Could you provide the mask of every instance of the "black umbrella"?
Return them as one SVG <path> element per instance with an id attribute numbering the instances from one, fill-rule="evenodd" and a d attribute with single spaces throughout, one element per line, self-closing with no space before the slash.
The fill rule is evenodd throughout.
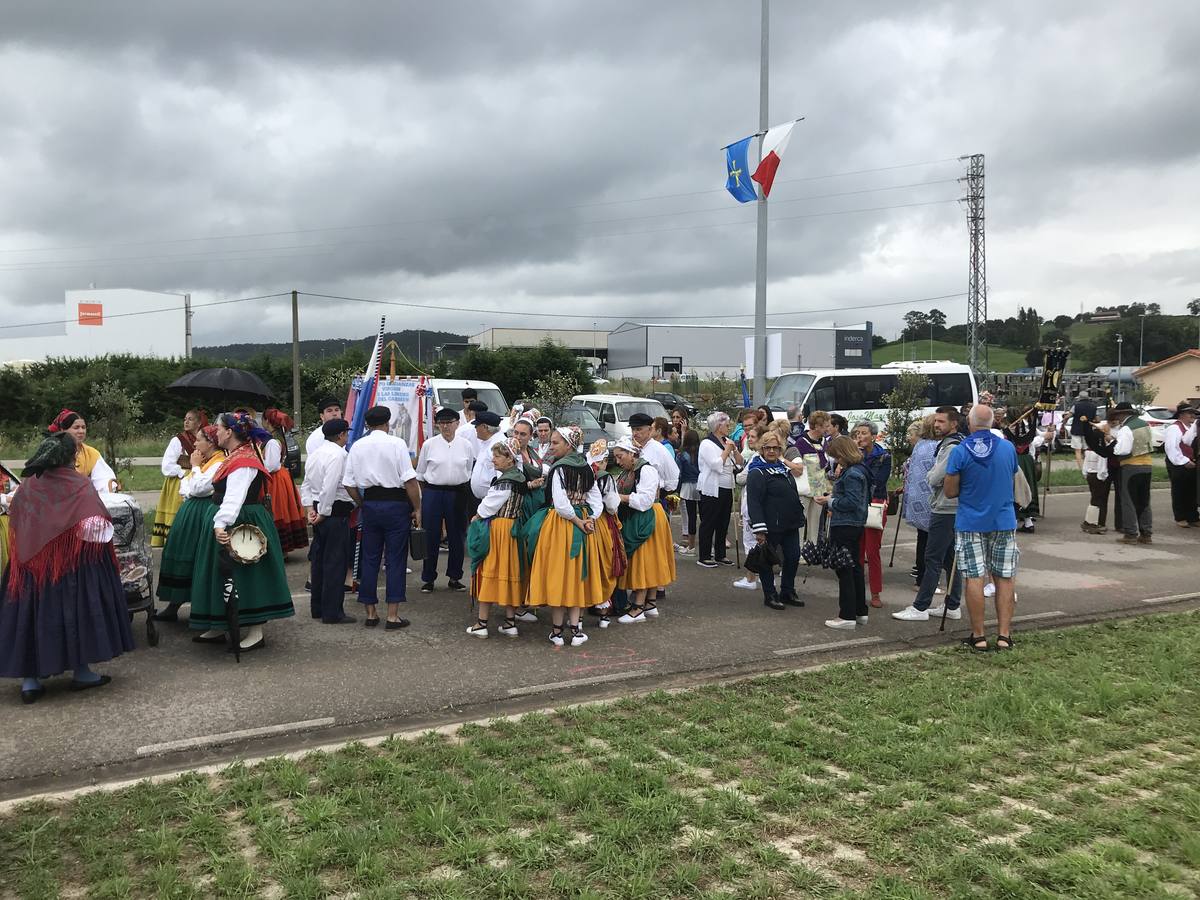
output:
<path id="1" fill-rule="evenodd" d="M 192 393 L 217 394 L 233 397 L 250 397 L 268 400 L 275 396 L 270 388 L 256 375 L 248 371 L 226 367 L 195 370 L 184 375 L 169 385 L 168 390 Z"/>

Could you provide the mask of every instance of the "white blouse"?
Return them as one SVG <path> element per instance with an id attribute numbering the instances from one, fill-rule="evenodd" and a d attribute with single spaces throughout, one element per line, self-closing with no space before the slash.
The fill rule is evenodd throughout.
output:
<path id="1" fill-rule="evenodd" d="M 697 485 L 701 495 L 715 497 L 719 495 L 719 489 L 733 489 L 733 475 L 736 468 L 736 463 L 733 452 L 722 462 L 723 449 L 707 437 L 700 441 L 698 464 L 700 472 Z"/>
<path id="2" fill-rule="evenodd" d="M 574 507 L 569 498 L 563 482 L 565 477 L 561 470 L 556 471 L 557 477 L 552 477 L 551 484 L 551 493 L 553 505 L 556 512 L 564 518 L 571 519 L 575 517 Z M 604 503 L 599 488 L 593 485 L 586 495 L 586 503 L 593 518 L 597 517 L 604 508 Z"/>
<path id="3" fill-rule="evenodd" d="M 105 460 L 101 457 L 97 459 L 91 473 L 90 479 L 97 493 L 106 494 L 111 492 L 111 483 L 117 479 L 115 473 Z"/>
<path id="4" fill-rule="evenodd" d="M 181 442 L 177 436 L 173 436 L 163 455 L 161 462 L 161 472 L 164 477 L 183 478 L 185 471 L 178 463 L 178 459 L 183 452 Z"/>
<path id="5" fill-rule="evenodd" d="M 508 501 L 512 496 L 511 486 L 503 488 L 493 484 L 480 502 L 477 513 L 482 520 L 494 516 Z"/>
<path id="6" fill-rule="evenodd" d="M 189 473 L 184 476 L 180 484 L 180 494 L 184 499 L 209 497 L 213 492 L 213 477 L 220 466 L 215 464 L 206 472 L 198 466 L 193 466 Z"/>
<path id="7" fill-rule="evenodd" d="M 614 478 L 606 474 L 597 475 L 597 486 L 601 490 L 604 507 L 611 514 L 616 514 L 620 505 L 620 495 Z"/>
<path id="8" fill-rule="evenodd" d="M 265 445 L 263 451 L 263 461 L 268 473 L 272 474 L 280 469 L 281 465 L 282 448 L 280 442 L 276 439 L 272 437 Z"/>
<path id="9" fill-rule="evenodd" d="M 227 487 L 223 501 L 214 518 L 214 529 L 228 529 L 237 519 L 258 470 L 251 467 L 243 467 L 233 471 L 225 478 Z"/>
<path id="10" fill-rule="evenodd" d="M 631 509 L 638 511 L 644 511 L 652 508 L 657 499 L 660 485 L 660 480 L 657 471 L 653 465 L 647 464 L 638 471 L 638 481 L 634 491 L 630 494 L 628 503 Z"/>

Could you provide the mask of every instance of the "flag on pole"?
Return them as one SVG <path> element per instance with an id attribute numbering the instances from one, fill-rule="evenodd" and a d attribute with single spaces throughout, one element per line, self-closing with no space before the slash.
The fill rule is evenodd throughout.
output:
<path id="1" fill-rule="evenodd" d="M 761 160 L 751 178 L 762 186 L 762 191 L 764 198 L 769 195 L 777 170 L 790 139 L 791 132 L 796 123 L 794 121 L 770 128 L 763 138 Z"/>
<path id="2" fill-rule="evenodd" d="M 380 330 L 364 374 L 353 379 L 344 412 L 350 424 L 350 428 L 347 447 L 364 434 L 365 428 L 365 412 L 374 405 L 377 394 L 382 359 L 385 318 L 381 318 Z"/>
<path id="3" fill-rule="evenodd" d="M 742 395 L 743 408 L 749 408 L 750 404 L 750 397 L 744 367 L 740 373 L 740 384 Z"/>
<path id="4" fill-rule="evenodd" d="M 748 161 L 749 144 L 753 139 L 753 135 L 732 144 L 726 147 L 726 163 L 727 179 L 726 188 L 734 198 L 743 203 L 758 200 L 757 193 L 747 174 L 749 170 Z"/>

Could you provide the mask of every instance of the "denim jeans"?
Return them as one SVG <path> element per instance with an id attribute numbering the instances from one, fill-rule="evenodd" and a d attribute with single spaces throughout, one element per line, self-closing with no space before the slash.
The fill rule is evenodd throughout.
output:
<path id="1" fill-rule="evenodd" d="M 799 529 L 767 532 L 767 543 L 778 550 L 782 559 L 779 593 L 784 596 L 796 597 L 795 580 L 800 558 Z M 766 599 L 771 599 L 777 596 L 773 569 L 759 573 L 760 582 Z"/>
<path id="2" fill-rule="evenodd" d="M 955 551 L 955 513 L 945 514 L 933 513 L 931 517 L 925 547 L 924 569 L 913 606 L 921 611 L 929 608 L 943 572 L 949 573 L 953 567 Z M 945 604 L 948 609 L 958 609 L 961 603 L 962 585 L 962 575 L 955 570 L 953 582 L 949 587 Z"/>

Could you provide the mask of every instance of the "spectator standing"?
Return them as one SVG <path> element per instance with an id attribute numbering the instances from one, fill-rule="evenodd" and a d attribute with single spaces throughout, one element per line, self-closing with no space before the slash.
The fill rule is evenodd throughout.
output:
<path id="1" fill-rule="evenodd" d="M 699 511 L 700 515 L 699 544 L 697 565 L 707 568 L 714 568 L 718 565 L 733 565 L 733 561 L 727 558 L 725 545 L 732 508 L 733 494 L 733 477 L 740 459 L 737 446 L 728 435 L 731 419 L 724 412 L 715 412 L 708 417 L 709 435 L 701 442 L 698 454 L 699 474 L 697 485 L 700 495 Z"/>
<path id="2" fill-rule="evenodd" d="M 973 650 L 984 652 L 990 648 L 984 631 L 984 579 L 990 573 L 994 585 L 998 624 L 996 648 L 1000 650 L 1012 649 L 1011 625 L 1014 603 L 1014 582 L 1019 556 L 1016 535 L 1013 480 L 1018 467 L 1015 449 L 1009 441 L 997 437 L 991 430 L 995 414 L 989 406 L 978 404 L 972 408 L 969 417 L 970 434 L 950 453 L 943 489 L 946 496 L 959 499 L 956 520 L 956 548 L 958 569 L 966 580 L 967 607 L 971 625 L 971 636 L 963 642 Z"/>
<path id="3" fill-rule="evenodd" d="M 794 446 L 795 442 L 803 435 L 806 429 L 802 409 L 799 405 L 794 404 L 789 406 L 786 413 L 789 432 L 788 443 Z"/>
<path id="4" fill-rule="evenodd" d="M 1113 413 L 1119 425 L 1115 434 L 1114 454 L 1120 461 L 1121 492 L 1123 536 L 1118 540 L 1123 543 L 1152 543 L 1152 514 L 1150 506 L 1150 493 L 1152 466 L 1151 450 L 1152 436 L 1148 425 L 1140 419 L 1129 402 L 1124 401 L 1114 406 Z"/>
<path id="5" fill-rule="evenodd" d="M 764 596 L 764 604 L 770 609 L 781 610 L 788 606 L 802 607 L 804 603 L 797 597 L 795 579 L 800 559 L 800 530 L 804 525 L 804 512 L 790 470 L 781 460 L 784 444 L 784 439 L 772 431 L 768 431 L 758 439 L 758 454 L 748 465 L 745 494 L 749 511 L 750 527 L 755 544 L 767 544 L 778 548 L 782 561 L 779 588 L 776 592 L 773 569 L 769 568 L 758 573 Z"/>
<path id="6" fill-rule="evenodd" d="M 869 610 L 866 601 L 864 575 L 859 552 L 869 504 L 871 475 L 862 463 L 862 454 L 853 440 L 846 436 L 838 436 L 829 442 L 825 450 L 834 467 L 833 493 L 815 498 L 817 503 L 830 510 L 830 542 L 839 549 L 847 564 L 836 568 L 839 585 L 839 616 L 825 621 L 825 626 L 836 629 L 851 629 L 868 623 Z"/>
<path id="7" fill-rule="evenodd" d="M 1197 409 L 1185 403 L 1177 406 L 1175 422 L 1164 426 L 1164 450 L 1170 482 L 1173 517 L 1179 527 L 1200 527 L 1200 513 L 1197 506 L 1197 484 L 1196 451 L 1192 441 L 1185 441 L 1184 436 L 1197 418 Z"/>
<path id="8" fill-rule="evenodd" d="M 903 495 L 903 516 L 905 521 L 918 532 L 914 590 L 918 589 L 924 570 L 924 560 L 930 520 L 930 503 L 931 489 L 927 480 L 927 475 L 933 464 L 938 442 L 934 428 L 934 415 L 930 414 L 921 421 L 910 424 L 908 435 L 912 450 L 909 459 L 904 462 Z"/>
<path id="9" fill-rule="evenodd" d="M 1078 394 L 1072 410 L 1070 429 L 1071 446 L 1074 452 L 1077 466 L 1082 472 L 1084 463 L 1084 452 L 1086 448 L 1086 438 L 1090 426 L 1096 422 L 1097 414 L 1097 406 L 1090 398 L 1087 390 L 1081 390 Z"/>
<path id="10" fill-rule="evenodd" d="M 734 479 L 735 484 L 739 489 L 739 514 L 741 525 L 741 538 L 743 545 L 743 552 L 747 556 L 756 543 L 749 516 L 748 499 L 745 487 L 749 473 L 749 465 L 759 456 L 758 442 L 770 429 L 760 424 L 746 431 L 744 447 L 741 452 L 742 464 Z M 740 579 L 734 582 L 734 587 L 749 590 L 758 590 L 758 574 L 747 570 Z"/>
<path id="11" fill-rule="evenodd" d="M 680 473 L 679 494 L 683 507 L 681 515 L 681 535 L 683 542 L 675 548 L 681 553 L 686 554 L 695 553 L 697 536 L 699 491 L 697 485 L 700 473 L 698 459 L 700 440 L 696 431 L 690 429 L 683 432 L 682 445 L 676 456 Z"/>
<path id="12" fill-rule="evenodd" d="M 862 420 L 854 426 L 853 438 L 863 457 L 862 464 L 867 470 L 871 480 L 869 501 L 873 503 L 884 502 L 883 524 L 886 528 L 887 487 L 892 468 L 892 456 L 877 442 L 878 424 L 869 420 Z M 869 570 L 869 577 L 872 607 L 882 607 L 881 595 L 883 582 L 880 552 L 884 529 L 864 528 L 861 543 L 861 560 Z"/>

